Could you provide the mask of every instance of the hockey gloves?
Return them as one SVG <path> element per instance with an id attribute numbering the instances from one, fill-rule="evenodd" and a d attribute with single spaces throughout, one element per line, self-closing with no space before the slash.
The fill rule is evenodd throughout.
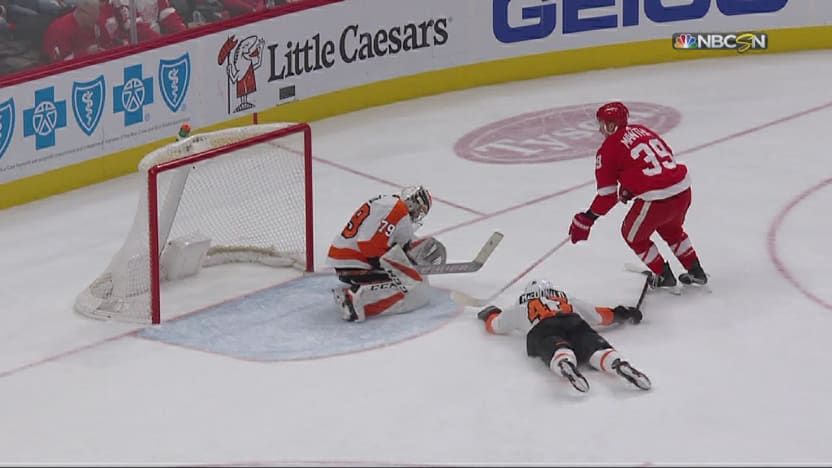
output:
<path id="1" fill-rule="evenodd" d="M 643 317 L 642 312 L 638 308 L 619 305 L 613 309 L 614 315 L 614 322 L 624 323 L 628 321 L 633 324 L 637 324 L 641 322 Z"/>
<path id="2" fill-rule="evenodd" d="M 502 312 L 498 307 L 491 305 L 481 310 L 477 315 L 477 318 L 483 321 L 487 321 L 489 316 L 493 314 L 498 314 Z"/>
<path id="3" fill-rule="evenodd" d="M 598 216 L 588 210 L 585 212 L 576 213 L 569 229 L 569 233 L 572 243 L 575 244 L 581 241 L 587 240 L 589 236 L 591 228 Z"/>
<path id="4" fill-rule="evenodd" d="M 623 187 L 619 187 L 618 195 L 618 199 L 621 203 L 626 204 L 635 197 L 634 196 L 634 195 Z"/>

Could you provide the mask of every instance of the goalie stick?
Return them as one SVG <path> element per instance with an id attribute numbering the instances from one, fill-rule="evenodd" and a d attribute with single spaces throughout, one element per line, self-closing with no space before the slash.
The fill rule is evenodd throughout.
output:
<path id="1" fill-rule="evenodd" d="M 456 302 L 467 306 L 478 307 L 482 307 L 489 304 L 495 299 L 527 274 L 569 241 L 570 237 L 566 237 L 527 268 L 499 290 L 492 294 L 486 298 L 477 298 L 456 290 L 452 291 L 451 298 Z"/>
<path id="2" fill-rule="evenodd" d="M 415 267 L 418 272 L 425 275 L 442 274 L 465 273 L 475 272 L 482 268 L 485 263 L 504 237 L 502 233 L 498 232 L 494 232 L 482 247 L 474 259 L 467 262 L 448 263 L 435 265 L 431 264 L 425 265 L 418 265 Z M 338 273 L 342 277 L 359 276 L 371 274 L 382 274 L 387 273 L 383 270 L 351 270 Z"/>

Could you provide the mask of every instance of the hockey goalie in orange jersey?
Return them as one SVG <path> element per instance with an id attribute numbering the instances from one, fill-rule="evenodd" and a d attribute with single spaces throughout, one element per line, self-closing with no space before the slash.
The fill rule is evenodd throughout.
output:
<path id="1" fill-rule="evenodd" d="M 409 312 L 425 305 L 429 300 L 429 283 L 427 277 L 418 272 L 414 266 L 422 264 L 445 264 L 447 256 L 444 245 L 433 237 L 416 238 L 415 233 L 432 207 L 432 198 L 430 192 L 422 186 L 410 186 L 397 194 L 379 195 L 366 201 L 356 210 L 343 229 L 335 238 L 328 252 L 327 264 L 334 267 L 341 281 L 350 286 L 333 289 L 334 298 L 341 311 L 343 320 L 360 322 L 371 316 Z"/>

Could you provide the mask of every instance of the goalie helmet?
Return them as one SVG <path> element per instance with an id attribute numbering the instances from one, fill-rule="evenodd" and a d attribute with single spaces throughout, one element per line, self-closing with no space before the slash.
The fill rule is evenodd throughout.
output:
<path id="1" fill-rule="evenodd" d="M 603 133 L 608 134 L 612 133 L 616 130 L 624 127 L 628 124 L 629 112 L 628 108 L 621 102 L 616 101 L 607 103 L 598 108 L 596 114 L 596 118 L 600 125 Z M 613 124 L 615 128 L 613 129 L 608 127 L 609 122 Z"/>
<path id="2" fill-rule="evenodd" d="M 410 216 L 414 223 L 421 224 L 424 218 L 429 211 L 432 205 L 432 197 L 427 189 L 420 185 L 418 186 L 411 186 L 404 188 L 400 194 L 400 198 L 404 201 L 408 209 Z"/>

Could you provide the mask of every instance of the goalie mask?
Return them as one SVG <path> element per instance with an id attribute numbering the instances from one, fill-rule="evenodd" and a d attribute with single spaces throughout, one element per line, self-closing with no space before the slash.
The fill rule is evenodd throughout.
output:
<path id="1" fill-rule="evenodd" d="M 402 190 L 400 197 L 405 203 L 411 218 L 414 223 L 420 225 L 432 206 L 432 197 L 427 189 L 420 185 L 407 187 Z"/>

